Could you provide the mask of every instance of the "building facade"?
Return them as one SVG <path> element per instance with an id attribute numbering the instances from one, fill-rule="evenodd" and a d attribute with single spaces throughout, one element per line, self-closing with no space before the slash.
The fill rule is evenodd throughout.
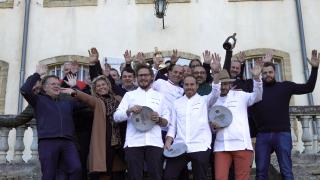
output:
<path id="1" fill-rule="evenodd" d="M 101 57 L 109 57 L 122 60 L 125 49 L 131 49 L 134 54 L 141 50 L 146 53 L 151 52 L 157 47 L 165 52 L 169 52 L 173 49 L 178 49 L 184 59 L 202 55 L 203 50 L 209 50 L 219 53 L 223 60 L 225 52 L 221 45 L 227 37 L 236 31 L 238 39 L 234 54 L 245 51 L 249 60 L 262 56 L 272 49 L 281 71 L 281 80 L 291 80 L 300 83 L 305 82 L 303 59 L 302 56 L 296 0 L 170 0 L 167 9 L 165 19 L 165 29 L 162 28 L 162 20 L 155 17 L 155 11 L 153 0 L 31 0 L 29 14 L 24 79 L 35 71 L 36 65 L 40 62 L 57 69 L 65 60 L 78 60 L 85 66 L 87 62 L 87 50 L 92 47 L 97 47 Z M 21 68 L 25 12 L 26 1 L 18 0 L 0 0 L 0 114 L 16 114 L 18 110 L 19 81 Z M 305 0 L 300 3 L 304 26 L 304 34 L 307 54 L 310 59 L 312 49 L 320 50 L 320 21 L 319 0 Z M 292 105 L 309 105 L 307 95 L 293 97 Z M 317 86 L 313 94 L 314 104 L 320 105 L 319 86 Z"/>

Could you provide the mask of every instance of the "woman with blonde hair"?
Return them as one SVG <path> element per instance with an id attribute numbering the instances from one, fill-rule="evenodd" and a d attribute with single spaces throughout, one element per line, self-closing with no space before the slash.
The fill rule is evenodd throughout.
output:
<path id="1" fill-rule="evenodd" d="M 89 154 L 88 159 L 89 173 L 99 173 L 99 180 L 105 179 L 116 180 L 121 180 L 125 178 L 125 166 L 124 161 L 120 158 L 123 158 L 123 137 L 121 137 L 121 128 L 127 128 L 120 125 L 122 124 L 116 124 L 113 120 L 113 113 L 115 112 L 118 105 L 121 100 L 121 96 L 116 96 L 112 91 L 112 87 L 110 82 L 106 76 L 102 75 L 95 78 L 92 82 L 92 96 L 73 89 L 63 88 L 62 92 L 70 94 L 73 96 L 89 105 L 94 111 L 94 117 L 91 136 L 91 140 Z M 68 79 L 72 84 L 73 79 Z"/>

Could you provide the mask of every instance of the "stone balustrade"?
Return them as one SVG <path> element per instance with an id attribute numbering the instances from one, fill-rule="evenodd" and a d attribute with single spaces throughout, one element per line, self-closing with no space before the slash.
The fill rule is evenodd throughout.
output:
<path id="1" fill-rule="evenodd" d="M 38 179 L 33 177 L 39 177 L 39 166 L 37 148 L 37 134 L 35 121 L 34 118 L 31 122 L 13 129 L 1 126 L 1 121 L 0 124 L 0 179 Z M 294 153 L 303 154 L 320 154 L 320 106 L 291 106 L 290 110 L 291 130 L 292 134 L 293 148 Z M 24 167 L 30 173 L 26 177 L 21 171 Z M 0 119 L 6 118 L 12 118 L 12 115 L 0 115 Z M 31 166 L 37 166 L 32 168 Z"/>

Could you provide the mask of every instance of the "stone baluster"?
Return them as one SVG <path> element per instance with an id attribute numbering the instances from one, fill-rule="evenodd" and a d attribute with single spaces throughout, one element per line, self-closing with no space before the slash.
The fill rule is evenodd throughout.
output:
<path id="1" fill-rule="evenodd" d="M 317 138 L 318 142 L 318 153 L 320 153 L 320 115 L 318 115 L 315 117 L 316 125 L 317 132 L 318 138 L 317 136 L 318 140 Z"/>
<path id="2" fill-rule="evenodd" d="M 308 154 L 313 153 L 313 137 L 311 132 L 311 128 L 310 125 L 312 121 L 312 116 L 307 116 L 302 115 L 300 118 L 302 126 L 302 132 L 303 130 L 302 136 L 302 140 L 304 144 L 304 148 L 305 148 L 303 152 L 304 153 Z"/>
<path id="3" fill-rule="evenodd" d="M 290 118 L 291 129 L 292 143 L 293 144 L 292 153 L 297 152 L 298 152 L 297 149 L 298 138 L 297 138 L 298 136 L 297 131 L 297 127 L 296 116 L 291 115 Z"/>
<path id="4" fill-rule="evenodd" d="M 15 149 L 14 160 L 13 158 L 14 163 L 19 163 L 23 161 L 22 157 L 24 148 L 23 138 L 24 136 L 25 127 L 17 127 L 16 130 L 16 143 L 14 149 Z"/>
<path id="5" fill-rule="evenodd" d="M 0 164 L 5 163 L 6 163 L 6 152 L 7 152 L 9 148 L 8 143 L 8 139 L 9 129 L 5 127 L 0 127 Z"/>
<path id="6" fill-rule="evenodd" d="M 33 133 L 33 139 L 31 147 L 32 155 L 31 161 L 36 161 L 40 160 L 38 158 L 38 140 L 37 133 L 36 122 L 34 118 L 31 122 L 31 125 L 30 123 Z"/>

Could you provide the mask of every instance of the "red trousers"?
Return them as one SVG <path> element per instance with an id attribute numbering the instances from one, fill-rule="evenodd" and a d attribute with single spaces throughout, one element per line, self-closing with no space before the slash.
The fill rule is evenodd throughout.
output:
<path id="1" fill-rule="evenodd" d="M 232 162 L 233 160 L 234 164 L 235 174 L 235 179 L 238 180 L 248 180 L 250 175 L 252 162 L 253 160 L 253 151 L 249 150 L 242 150 L 238 151 L 231 151 L 215 152 L 214 155 L 215 178 L 217 180 L 228 180 L 229 169 Z"/>

